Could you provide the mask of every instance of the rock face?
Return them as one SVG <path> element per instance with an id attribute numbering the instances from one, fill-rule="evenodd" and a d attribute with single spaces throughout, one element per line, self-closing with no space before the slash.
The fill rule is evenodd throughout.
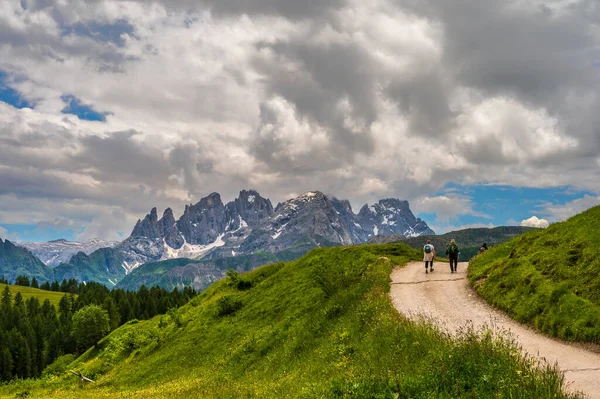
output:
<path id="1" fill-rule="evenodd" d="M 264 198 L 257 192 L 253 190 L 243 190 L 235 200 L 227 204 L 227 218 L 231 224 L 230 229 L 236 229 L 241 227 L 245 227 L 244 224 L 252 228 L 256 227 L 263 221 L 271 217 L 274 211 L 270 200 Z"/>
<path id="2" fill-rule="evenodd" d="M 164 239 L 168 245 L 174 248 L 179 248 L 184 243 L 184 239 L 178 229 L 171 208 L 167 208 L 164 212 L 163 216 L 159 221 L 157 217 L 157 209 L 153 208 L 149 214 L 142 220 L 138 220 L 132 232 L 130 237 L 138 237 L 153 240 L 160 240 Z"/>
<path id="3" fill-rule="evenodd" d="M 353 243 L 352 237 L 345 228 L 341 218 L 329 199 L 319 191 L 307 193 L 299 197 L 287 201 L 278 205 L 272 217 L 264 220 L 251 234 L 241 247 L 242 253 L 251 253 L 260 250 L 271 252 L 277 252 L 299 244 L 307 243 L 313 247 L 324 245 L 345 245 Z"/>
<path id="4" fill-rule="evenodd" d="M 367 238 L 378 235 L 384 235 L 399 234 L 408 237 L 414 237 L 422 235 L 436 234 L 421 219 L 417 219 L 410 210 L 408 201 L 403 201 L 396 199 L 384 199 L 371 206 L 367 205 L 363 206 L 358 215 L 358 221 L 364 231 L 368 233 Z"/>
<path id="5" fill-rule="evenodd" d="M 224 232 L 227 225 L 227 214 L 226 209 L 218 193 L 213 193 L 202 199 L 195 205 L 187 205 L 183 215 L 177 222 L 177 228 L 189 244 L 205 245 L 213 242 Z"/>

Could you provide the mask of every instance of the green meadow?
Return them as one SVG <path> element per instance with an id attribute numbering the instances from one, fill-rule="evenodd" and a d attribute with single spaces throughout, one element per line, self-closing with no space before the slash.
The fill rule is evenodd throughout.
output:
<path id="1" fill-rule="evenodd" d="M 522 357 L 516 345 L 508 339 L 485 331 L 464 330 L 457 339 L 444 334 L 425 322 L 410 322 L 395 310 L 389 298 L 390 274 L 393 268 L 422 258 L 422 253 L 402 243 L 341 248 L 315 249 L 297 261 L 267 265 L 242 275 L 232 273 L 180 308 L 147 321 L 132 321 L 113 332 L 77 359 L 60 359 L 48 368 L 42 379 L 18 381 L 0 387 L 0 396 L 10 398 L 25 394 L 35 398 L 363 398 L 576 398 L 563 392 L 563 380 L 556 370 Z M 80 387 L 78 379 L 67 370 L 80 372 L 96 381 Z"/>
<path id="2" fill-rule="evenodd" d="M 13 299 L 17 293 L 21 293 L 24 300 L 26 300 L 32 297 L 37 297 L 41 305 L 47 298 L 58 310 L 58 305 L 62 297 L 67 294 L 63 292 L 56 292 L 43 290 L 24 286 L 12 285 L 8 285 L 9 288 Z M 0 283 L 0 293 L 4 292 L 7 285 Z"/>

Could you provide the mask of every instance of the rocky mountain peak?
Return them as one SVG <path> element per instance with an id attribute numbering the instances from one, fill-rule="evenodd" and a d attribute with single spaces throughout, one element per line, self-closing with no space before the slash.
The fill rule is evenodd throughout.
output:
<path id="1" fill-rule="evenodd" d="M 201 199 L 198 204 L 195 205 L 198 206 L 205 208 L 216 207 L 224 206 L 221 200 L 221 197 L 219 193 L 214 192 Z"/>
<path id="2" fill-rule="evenodd" d="M 270 217 L 274 211 L 270 200 L 263 197 L 255 190 L 241 190 L 237 199 L 227 204 L 227 218 L 229 222 L 229 230 L 235 230 L 246 225 L 253 227 L 263 220 Z"/>
<path id="3" fill-rule="evenodd" d="M 161 235 L 169 246 L 173 248 L 180 248 L 184 244 L 184 240 L 181 234 L 180 234 L 171 208 L 168 208 L 164 211 L 163 216 L 159 222 L 161 233 Z"/>
<path id="4" fill-rule="evenodd" d="M 177 229 L 183 236 L 188 243 L 193 244 L 205 245 L 214 242 L 224 232 L 227 225 L 226 210 L 218 193 L 213 193 L 201 199 L 196 205 L 186 206 L 184 213 L 177 223 Z"/>
<path id="5" fill-rule="evenodd" d="M 169 219 L 175 220 L 174 217 L 173 212 L 171 208 L 166 208 L 163 214 L 162 220 Z"/>
<path id="6" fill-rule="evenodd" d="M 385 199 L 379 200 L 378 204 L 380 208 L 393 211 L 395 210 L 402 211 L 408 211 L 409 209 L 409 202 L 405 200 L 401 200 L 394 198 L 389 198 Z"/>
<path id="7" fill-rule="evenodd" d="M 137 237 L 147 237 L 152 239 L 162 237 L 158 222 L 157 210 L 155 206 L 147 216 L 142 220 L 138 220 L 130 236 Z"/>

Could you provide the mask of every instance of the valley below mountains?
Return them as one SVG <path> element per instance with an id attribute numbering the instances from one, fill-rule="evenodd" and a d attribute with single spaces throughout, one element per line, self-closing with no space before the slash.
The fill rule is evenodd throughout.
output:
<path id="1" fill-rule="evenodd" d="M 408 238 L 435 234 L 424 221 L 414 216 L 407 201 L 390 198 L 371 205 L 366 204 L 355 214 L 348 200 L 341 200 L 318 191 L 309 192 L 273 206 L 270 200 L 253 190 L 242 190 L 236 199 L 224 205 L 218 192 L 200 199 L 199 203 L 187 205 L 181 217 L 177 221 L 171 209 L 167 208 L 159 219 L 157 209 L 153 208 L 143 219 L 138 220 L 129 237 L 121 242 L 109 242 L 98 240 L 82 243 L 59 240 L 43 243 L 18 243 L 13 252 L 21 251 L 18 262 L 6 256 L 0 261 L 1 273 L 10 279 L 19 274 L 35 275 L 40 281 L 70 279 L 99 282 L 108 286 L 135 289 L 142 285 L 159 285 L 168 289 L 176 287 L 190 286 L 200 290 L 222 278 L 228 268 L 243 271 L 254 269 L 262 264 L 297 259 L 313 248 L 360 244 L 377 235 L 395 235 Z M 27 259 L 29 269 L 22 266 L 23 259 Z"/>

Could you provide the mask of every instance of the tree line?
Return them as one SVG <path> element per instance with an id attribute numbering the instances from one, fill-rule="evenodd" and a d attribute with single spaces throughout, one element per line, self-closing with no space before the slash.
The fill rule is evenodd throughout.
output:
<path id="1" fill-rule="evenodd" d="M 165 314 L 170 309 L 182 306 L 197 294 L 193 288 L 185 287 L 182 291 L 175 289 L 171 292 L 159 287 L 148 288 L 143 286 L 136 292 L 115 289 L 111 290 L 99 283 L 78 283 L 74 280 L 57 283 L 60 291 L 65 292 L 58 305 L 58 310 L 47 298 L 41 303 L 37 297 L 31 297 L 25 300 L 19 292 L 13 297 L 9 287 L 5 287 L 0 300 L 0 380 L 7 381 L 16 378 L 35 378 L 40 376 L 44 368 L 62 355 L 82 353 L 108 332 L 133 319 L 144 320 L 160 314 Z M 88 328 L 91 318 L 96 323 L 107 324 Z M 31 280 L 27 286 L 34 286 Z M 7 281 L 0 278 L 0 282 Z M 53 282 L 50 287 L 55 286 Z"/>

